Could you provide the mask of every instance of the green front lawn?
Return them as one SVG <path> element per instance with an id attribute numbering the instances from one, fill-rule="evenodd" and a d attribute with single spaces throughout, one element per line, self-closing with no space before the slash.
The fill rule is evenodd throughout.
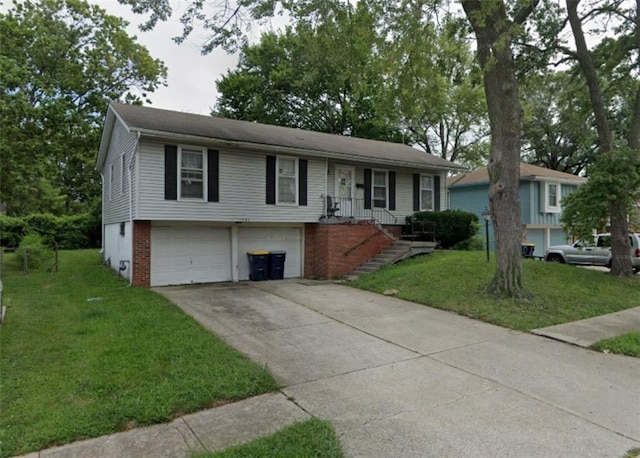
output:
<path id="1" fill-rule="evenodd" d="M 230 448 L 220 452 L 195 453 L 192 458 L 248 458 L 261 457 L 294 458 L 339 458 L 344 456 L 339 443 L 330 422 L 313 419 L 305 422 L 296 424 L 283 429 L 272 435 L 241 445 Z"/>
<path id="2" fill-rule="evenodd" d="M 525 283 L 534 298 L 527 303 L 495 298 L 484 293 L 495 272 L 495 263 L 493 259 L 488 264 L 484 252 L 440 251 L 427 256 L 416 257 L 361 277 L 351 284 L 356 287 L 381 293 L 389 288 L 399 290 L 397 297 L 438 308 L 517 330 L 529 330 L 561 323 L 574 321 L 634 307 L 640 305 L 640 276 L 629 279 L 611 277 L 605 273 L 566 265 L 524 259 Z"/>
<path id="3" fill-rule="evenodd" d="M 603 352 L 621 354 L 640 358 L 640 331 L 639 331 L 600 341 L 592 346 L 593 349 Z"/>
<path id="4" fill-rule="evenodd" d="M 169 420 L 182 414 L 274 390 L 278 386 L 269 373 L 207 331 L 164 298 L 147 289 L 132 288 L 113 271 L 101 265 L 96 250 L 60 252 L 60 271 L 53 274 L 42 272 L 23 275 L 9 256 L 5 257 L 4 300 L 8 312 L 0 334 L 0 441 L 0 456 L 8 456 Z"/>

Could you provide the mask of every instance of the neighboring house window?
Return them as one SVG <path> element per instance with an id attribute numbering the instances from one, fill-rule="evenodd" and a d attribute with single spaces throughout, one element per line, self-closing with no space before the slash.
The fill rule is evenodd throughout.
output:
<path id="1" fill-rule="evenodd" d="M 180 170 L 179 174 L 180 178 L 180 199 L 199 199 L 203 200 L 205 197 L 205 183 L 204 179 L 206 163 L 204 150 L 181 148 L 179 162 Z"/>
<path id="2" fill-rule="evenodd" d="M 549 213 L 560 213 L 561 184 L 557 183 L 549 182 L 545 182 L 544 187 L 544 212 Z"/>
<path id="3" fill-rule="evenodd" d="M 125 178 L 126 176 L 126 161 L 124 153 L 121 157 L 121 168 L 121 195 L 124 195 L 126 191 L 126 182 L 127 182 Z"/>
<path id="4" fill-rule="evenodd" d="M 420 207 L 421 211 L 433 211 L 433 199 L 434 195 L 433 190 L 433 177 L 429 175 L 421 175 L 420 182 L 420 196 L 421 200 Z"/>
<path id="5" fill-rule="evenodd" d="M 387 175 L 387 171 L 373 170 L 372 185 L 373 206 L 377 208 L 386 208 L 387 204 L 388 186 Z"/>
<path id="6" fill-rule="evenodd" d="M 113 196 L 113 190 L 115 186 L 115 164 L 111 162 L 110 169 L 110 173 L 109 171 L 110 176 L 109 181 L 109 200 L 112 200 Z"/>
<path id="7" fill-rule="evenodd" d="M 277 191 L 277 204 L 297 204 L 298 178 L 298 168 L 297 159 L 285 157 L 277 157 L 277 183 L 276 187 Z"/>

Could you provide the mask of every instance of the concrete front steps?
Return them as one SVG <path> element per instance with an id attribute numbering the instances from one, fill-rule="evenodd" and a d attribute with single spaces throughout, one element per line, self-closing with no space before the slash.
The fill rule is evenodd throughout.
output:
<path id="1" fill-rule="evenodd" d="M 430 253 L 435 249 L 436 245 L 434 242 L 417 242 L 402 240 L 396 240 L 394 244 L 382 251 L 372 258 L 352 271 L 349 275 L 359 275 L 375 271 L 385 265 L 390 265 L 412 256 L 419 254 Z"/>

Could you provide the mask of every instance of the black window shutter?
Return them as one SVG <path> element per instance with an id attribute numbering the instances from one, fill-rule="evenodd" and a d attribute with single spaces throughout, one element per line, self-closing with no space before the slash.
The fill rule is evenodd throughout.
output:
<path id="1" fill-rule="evenodd" d="M 389 185 L 389 210 L 396 210 L 396 173 L 391 171 L 388 173 Z"/>
<path id="2" fill-rule="evenodd" d="M 177 170 L 177 145 L 165 145 L 165 200 L 177 200 L 178 171 Z"/>
<path id="3" fill-rule="evenodd" d="M 441 210 L 440 205 L 441 196 L 440 181 L 440 176 L 436 175 L 433 180 L 434 186 L 434 211 L 439 211 Z"/>
<path id="4" fill-rule="evenodd" d="M 413 211 L 418 212 L 416 211 L 420 211 L 420 181 L 421 179 L 420 174 L 414 174 L 413 177 Z"/>
<path id="5" fill-rule="evenodd" d="M 364 209 L 372 209 L 372 169 L 364 169 Z"/>
<path id="6" fill-rule="evenodd" d="M 266 156 L 266 204 L 275 205 L 276 201 L 276 156 Z"/>
<path id="7" fill-rule="evenodd" d="M 299 187 L 299 206 L 307 206 L 307 173 L 308 161 L 301 159 L 298 161 L 299 171 L 298 181 Z"/>
<path id="8" fill-rule="evenodd" d="M 207 173 L 207 177 L 208 181 L 207 186 L 208 202 L 219 202 L 219 152 L 216 150 L 208 149 L 207 167 L 208 167 Z"/>

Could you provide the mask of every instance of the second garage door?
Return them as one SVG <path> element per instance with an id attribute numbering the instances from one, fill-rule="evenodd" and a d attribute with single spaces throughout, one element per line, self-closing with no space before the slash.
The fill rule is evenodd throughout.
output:
<path id="1" fill-rule="evenodd" d="M 241 227 L 238 231 L 238 274 L 239 280 L 249 280 L 249 266 L 247 252 L 256 250 L 277 251 L 287 251 L 284 273 L 285 278 L 302 277 L 302 232 L 300 227 Z"/>

